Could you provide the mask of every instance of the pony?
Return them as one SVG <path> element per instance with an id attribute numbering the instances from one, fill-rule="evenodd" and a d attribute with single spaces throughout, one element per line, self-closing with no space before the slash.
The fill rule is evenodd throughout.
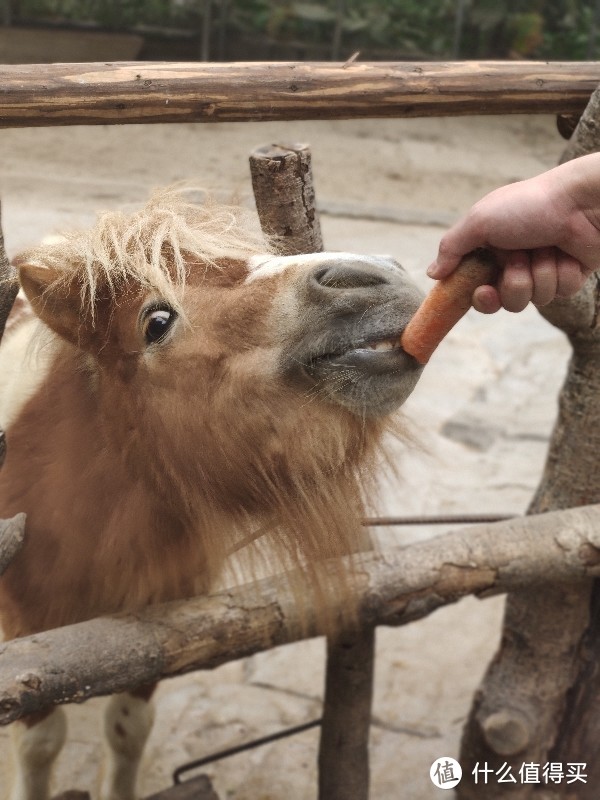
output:
<path id="1" fill-rule="evenodd" d="M 392 257 L 334 253 L 280 257 L 243 210 L 211 203 L 194 204 L 179 190 L 157 192 L 140 211 L 102 213 L 91 230 L 69 232 L 16 258 L 21 291 L 0 350 L 0 423 L 7 433 L 8 451 L 0 476 L 0 517 L 27 512 L 26 543 L 0 581 L 0 620 L 7 640 L 87 619 L 208 592 L 236 550 L 252 539 L 260 540 L 265 559 L 278 569 L 301 566 L 310 576 L 319 560 L 357 550 L 364 511 L 361 488 L 373 473 L 385 434 L 394 426 L 395 412 L 414 388 L 422 368 L 399 346 L 399 335 L 421 302 L 421 294 Z M 109 700 L 105 717 L 107 756 L 100 793 L 102 800 L 133 800 L 141 753 L 152 724 L 151 687 L 144 686 Z M 10 800 L 47 800 L 53 763 L 66 737 L 65 713 L 59 705 L 12 724 L 15 768 Z"/>

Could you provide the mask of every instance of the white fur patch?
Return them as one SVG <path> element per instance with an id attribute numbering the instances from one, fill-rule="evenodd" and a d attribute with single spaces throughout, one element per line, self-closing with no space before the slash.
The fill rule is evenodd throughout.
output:
<path id="1" fill-rule="evenodd" d="M 34 395 L 45 379 L 49 371 L 54 353 L 54 341 L 51 337 L 43 338 L 40 329 L 43 327 L 37 317 L 33 317 L 22 321 L 3 338 L 0 348 L 0 373 L 2 377 L 0 384 L 0 428 L 7 430 L 30 398 Z"/>
<path id="2" fill-rule="evenodd" d="M 254 256 L 248 260 L 249 273 L 246 283 L 259 279 L 267 278 L 278 274 L 290 268 L 297 267 L 315 267 L 332 263 L 339 263 L 358 266 L 363 265 L 375 266 L 387 271 L 396 273 L 404 269 L 391 255 L 364 255 L 342 252 L 323 252 L 300 255 L 286 256 L 274 256 L 269 254 Z"/>
<path id="3" fill-rule="evenodd" d="M 106 751 L 107 760 L 104 766 L 104 772 L 100 794 L 100 800 L 133 800 L 136 796 L 135 789 L 139 766 L 145 744 L 152 727 L 154 716 L 154 710 L 151 702 L 133 696 L 127 693 L 122 693 L 111 697 L 106 709 L 104 723 Z"/>
<path id="4" fill-rule="evenodd" d="M 20 721 L 11 725 L 11 735 L 15 773 L 9 800 L 46 800 L 49 796 L 49 788 L 52 765 L 63 745 L 66 737 L 66 718 L 64 709 L 56 707 L 44 720 L 28 728 Z"/>

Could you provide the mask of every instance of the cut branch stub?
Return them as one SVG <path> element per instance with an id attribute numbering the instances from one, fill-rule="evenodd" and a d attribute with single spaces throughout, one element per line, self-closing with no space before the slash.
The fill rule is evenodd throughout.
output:
<path id="1" fill-rule="evenodd" d="M 513 756 L 523 752 L 530 743 L 531 735 L 531 724 L 520 711 L 514 709 L 510 710 L 504 709 L 490 714 L 481 725 L 486 741 L 494 753 L 501 755 Z"/>
<path id="2" fill-rule="evenodd" d="M 263 231 L 274 239 L 275 248 L 280 255 L 295 255 L 323 251 L 323 244 L 318 215 L 315 204 L 315 194 L 312 175 L 310 149 L 306 144 L 274 145 L 259 147 L 250 156 L 251 177 L 259 217 Z"/>
<path id="3" fill-rule="evenodd" d="M 576 128 L 581 116 L 580 114 L 559 114 L 556 119 L 557 129 L 560 134 L 564 139 L 569 140 L 572 136 Z"/>

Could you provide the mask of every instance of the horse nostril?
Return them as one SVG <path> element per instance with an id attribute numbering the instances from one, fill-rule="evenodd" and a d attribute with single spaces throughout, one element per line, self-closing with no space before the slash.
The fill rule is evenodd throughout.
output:
<path id="1" fill-rule="evenodd" d="M 342 290 L 360 289 L 382 285 L 388 285 L 389 281 L 384 273 L 376 268 L 365 265 L 358 267 L 340 264 L 335 264 L 321 267 L 314 271 L 312 277 L 315 282 L 325 289 Z"/>

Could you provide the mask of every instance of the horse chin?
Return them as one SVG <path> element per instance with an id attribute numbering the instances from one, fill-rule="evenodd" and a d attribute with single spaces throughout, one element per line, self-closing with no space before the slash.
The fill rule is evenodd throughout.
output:
<path id="1" fill-rule="evenodd" d="M 338 404 L 362 416 L 379 416 L 391 413 L 401 406 L 415 388 L 423 368 L 415 359 L 401 348 L 398 337 L 390 337 L 349 349 L 337 354 L 330 354 L 313 359 L 304 369 L 321 395 Z"/>

